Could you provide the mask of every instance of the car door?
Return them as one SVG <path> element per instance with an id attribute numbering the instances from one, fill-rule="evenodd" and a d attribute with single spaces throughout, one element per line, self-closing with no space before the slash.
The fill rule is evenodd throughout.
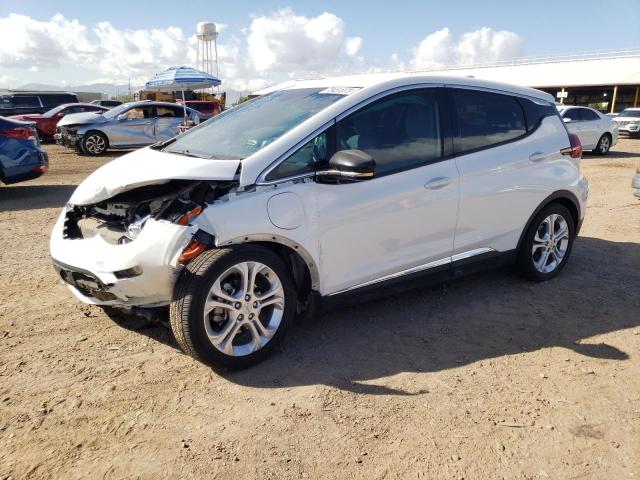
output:
<path id="1" fill-rule="evenodd" d="M 588 148 L 595 148 L 600 137 L 603 131 L 601 117 L 595 112 L 586 108 L 579 108 L 582 121 L 580 122 L 581 142 L 584 137 L 583 147 Z"/>
<path id="2" fill-rule="evenodd" d="M 135 106 L 122 113 L 103 127 L 109 138 L 110 145 L 118 147 L 137 146 L 149 145 L 155 142 L 153 118 L 153 107 L 149 106 Z"/>
<path id="3" fill-rule="evenodd" d="M 569 108 L 562 113 L 562 118 L 565 123 L 569 133 L 576 134 L 580 140 L 582 146 L 586 148 L 590 146 L 592 142 L 592 137 L 584 120 L 583 115 L 583 110 L 585 109 L 574 107 L 576 108 Z"/>
<path id="4" fill-rule="evenodd" d="M 155 106 L 155 117 L 154 122 L 155 126 L 154 130 L 154 134 L 156 141 L 162 141 L 176 136 L 179 132 L 179 125 L 183 122 L 184 109 L 179 107 L 161 105 L 163 106 Z"/>
<path id="5" fill-rule="evenodd" d="M 460 174 L 460 200 L 458 222 L 455 236 L 453 260 L 497 251 L 503 252 L 515 249 L 527 219 L 548 193 L 538 182 L 549 177 L 546 165 L 553 166 L 554 155 L 560 157 L 559 148 L 544 141 L 554 130 L 564 130 L 560 124 L 546 126 L 549 135 L 544 134 L 544 128 L 532 125 L 529 133 L 521 101 L 511 95 L 472 89 L 456 88 L 450 90 L 452 102 L 455 108 L 453 140 L 457 166 Z M 554 110 L 550 105 L 545 108 Z"/>
<path id="6" fill-rule="evenodd" d="M 447 114 L 441 88 L 425 88 L 398 92 L 375 101 L 336 121 L 334 150 L 358 149 L 369 154 L 376 163 L 375 175 L 371 180 L 342 184 L 315 183 L 315 237 L 318 242 L 322 291 L 327 294 L 366 285 L 408 273 L 448 265 L 453 246 L 458 204 L 458 174 L 454 159 L 447 158 L 448 145 L 444 140 L 448 133 Z"/>

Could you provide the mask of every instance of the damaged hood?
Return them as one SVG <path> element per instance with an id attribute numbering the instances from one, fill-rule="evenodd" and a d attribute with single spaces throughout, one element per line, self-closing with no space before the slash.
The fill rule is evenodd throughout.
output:
<path id="1" fill-rule="evenodd" d="M 64 126 L 74 124 L 88 124 L 105 121 L 104 117 L 100 114 L 89 112 L 82 113 L 75 113 L 66 115 L 58 122 L 58 126 Z"/>
<path id="2" fill-rule="evenodd" d="M 86 205 L 101 202 L 127 190 L 148 185 L 165 183 L 171 180 L 217 180 L 226 181 L 233 180 L 241 160 L 214 160 L 197 158 L 161 152 L 148 148 L 144 148 L 121 157 L 106 164 L 94 172 L 79 185 L 70 198 L 69 203 L 76 205 Z"/>

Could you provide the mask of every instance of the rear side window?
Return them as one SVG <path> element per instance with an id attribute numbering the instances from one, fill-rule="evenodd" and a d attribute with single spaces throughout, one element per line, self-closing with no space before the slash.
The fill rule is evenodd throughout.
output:
<path id="1" fill-rule="evenodd" d="M 17 107 L 41 107 L 37 96 L 14 96 L 13 99 L 13 104 Z"/>
<path id="2" fill-rule="evenodd" d="M 157 117 L 160 118 L 168 118 L 183 117 L 183 109 L 174 107 L 160 106 L 156 107 Z"/>
<path id="3" fill-rule="evenodd" d="M 457 89 L 452 89 L 452 96 L 457 126 L 454 136 L 454 148 L 457 153 L 473 151 L 512 140 L 522 136 L 527 133 L 523 109 L 517 100 L 511 96 L 486 92 Z"/>
<path id="4" fill-rule="evenodd" d="M 581 109 L 574 108 L 566 111 L 562 116 L 563 118 L 568 119 L 569 119 L 574 122 L 583 120 L 581 112 Z"/>
<path id="5" fill-rule="evenodd" d="M 587 109 L 580 109 L 581 111 L 582 120 L 587 121 L 599 120 L 600 118 L 597 113 L 591 110 Z"/>

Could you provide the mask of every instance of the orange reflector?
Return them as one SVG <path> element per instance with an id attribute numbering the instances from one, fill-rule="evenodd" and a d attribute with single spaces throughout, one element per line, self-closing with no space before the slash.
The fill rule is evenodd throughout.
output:
<path id="1" fill-rule="evenodd" d="M 42 174 L 47 172 L 48 168 L 48 166 L 46 165 L 40 165 L 32 170 L 33 174 L 34 173 Z"/>
<path id="2" fill-rule="evenodd" d="M 184 264 L 191 260 L 195 258 L 200 254 L 206 249 L 206 245 L 196 240 L 192 240 L 183 251 L 178 260 L 179 263 Z"/>
<path id="3" fill-rule="evenodd" d="M 188 225 L 193 218 L 197 217 L 201 213 L 203 209 L 202 206 L 197 206 L 192 210 L 186 213 L 179 219 L 177 223 L 184 226 Z"/>

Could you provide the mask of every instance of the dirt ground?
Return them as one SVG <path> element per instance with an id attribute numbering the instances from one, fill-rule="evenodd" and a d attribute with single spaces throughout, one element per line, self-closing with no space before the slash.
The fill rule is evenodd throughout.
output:
<path id="1" fill-rule="evenodd" d="M 488 273 L 451 284 L 332 312 L 295 325 L 280 349 L 261 365 L 242 372 L 222 375 L 180 353 L 169 331 L 138 319 L 109 319 L 100 309 L 80 304 L 57 278 L 47 253 L 51 226 L 77 183 L 110 158 L 90 159 L 50 145 L 51 170 L 40 179 L 0 189 L 0 479 L 63 479 L 346 478 L 523 479 L 640 479 L 640 201 L 631 195 L 630 181 L 640 154 L 640 140 L 622 139 L 606 159 L 586 154 L 582 164 L 591 185 L 588 213 L 569 265 L 557 279 L 544 284 L 529 284 L 507 270 Z"/>

